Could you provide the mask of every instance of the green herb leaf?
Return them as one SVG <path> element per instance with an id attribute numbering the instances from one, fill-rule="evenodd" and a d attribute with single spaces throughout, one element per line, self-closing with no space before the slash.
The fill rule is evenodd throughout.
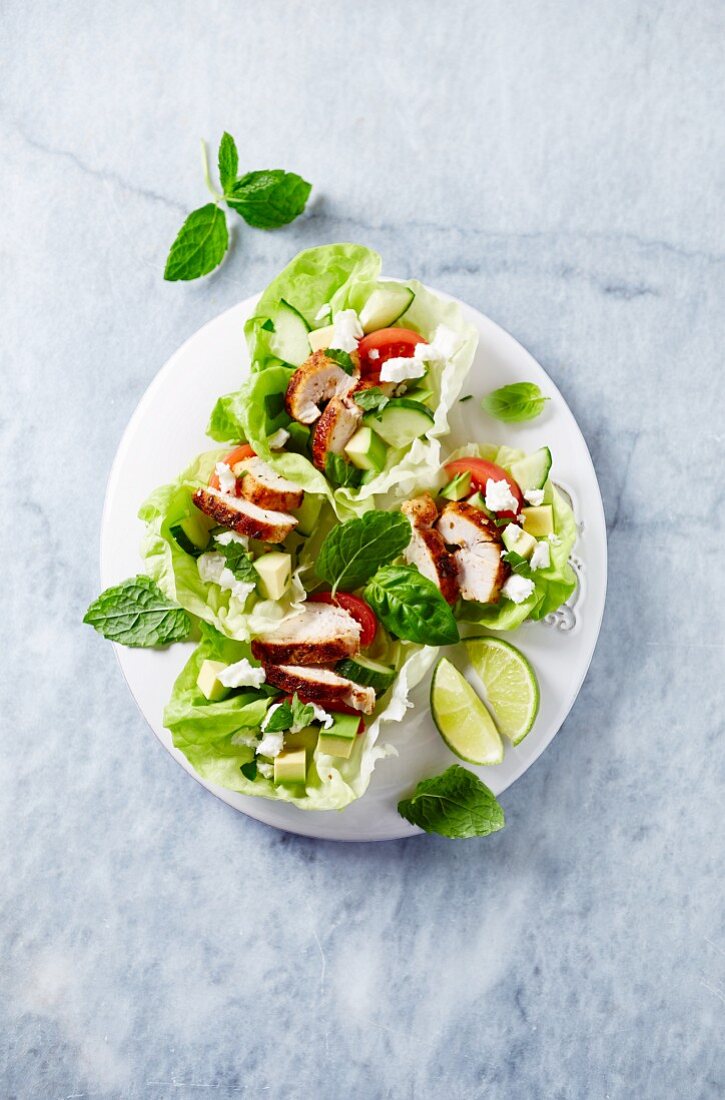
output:
<path id="1" fill-rule="evenodd" d="M 130 647 L 147 647 L 164 645 L 185 639 L 191 631 L 192 623 L 186 611 L 173 601 L 168 599 L 152 579 L 142 574 L 121 584 L 107 589 L 89 607 L 83 620 L 108 639 Z"/>
<path id="2" fill-rule="evenodd" d="M 375 410 L 382 411 L 388 403 L 390 399 L 379 387 L 372 387 L 371 388 L 356 392 L 353 396 L 356 403 L 365 410 Z"/>
<path id="3" fill-rule="evenodd" d="M 355 371 L 355 367 L 353 362 L 349 353 L 341 349 L 326 348 L 324 352 L 325 357 L 333 361 L 345 371 L 349 375 L 353 375 Z"/>
<path id="4" fill-rule="evenodd" d="M 451 609 L 434 583 L 424 576 L 413 566 L 385 565 L 376 572 L 365 589 L 364 596 L 386 628 L 398 638 L 428 645 L 442 645 L 453 644 L 459 640 L 458 628 Z"/>
<path id="5" fill-rule="evenodd" d="M 255 584 L 259 579 L 259 575 L 253 565 L 251 556 L 242 543 L 235 540 L 223 545 L 214 540 L 213 549 L 225 557 L 227 566 L 238 580 Z"/>
<path id="6" fill-rule="evenodd" d="M 264 724 L 264 732 L 283 732 L 291 728 L 293 721 L 293 717 L 291 704 L 286 701 L 278 705 Z"/>
<path id="7" fill-rule="evenodd" d="M 245 443 L 246 438 L 241 419 L 242 411 L 242 402 L 240 394 L 236 392 L 222 396 L 217 401 L 212 411 L 206 431 L 206 434 L 216 441 Z"/>
<path id="8" fill-rule="evenodd" d="M 484 397 L 481 403 L 482 408 L 493 417 L 504 422 L 520 422 L 533 419 L 540 415 L 549 399 L 543 396 L 540 389 L 535 383 L 520 382 L 506 386 L 496 390 Z"/>
<path id="9" fill-rule="evenodd" d="M 274 333 L 276 331 L 274 323 L 271 318 L 269 318 L 262 322 L 261 327 L 263 330 Z"/>
<path id="10" fill-rule="evenodd" d="M 219 174 L 222 190 L 226 193 L 232 190 L 238 174 L 238 154 L 235 142 L 232 136 L 225 130 L 220 143 L 218 157 L 218 164 Z"/>
<path id="11" fill-rule="evenodd" d="M 504 811 L 491 791 L 474 773 L 459 765 L 453 765 L 440 775 L 421 781 L 410 798 L 402 800 L 398 805 L 398 813 L 412 824 L 426 831 L 454 839 L 488 835 L 503 828 L 505 824 Z"/>
<path id="12" fill-rule="evenodd" d="M 220 264 L 227 250 L 229 241 L 225 216 L 222 210 L 214 203 L 210 203 L 191 213 L 185 221 L 172 246 L 165 267 L 164 278 L 169 281 L 189 281 L 207 274 Z"/>
<path id="13" fill-rule="evenodd" d="M 246 779 L 250 781 L 255 781 L 257 774 L 257 764 L 255 759 L 245 763 L 240 766 L 240 770 Z"/>
<path id="14" fill-rule="evenodd" d="M 472 394 L 467 394 L 459 399 L 459 403 L 464 403 L 471 400 L 473 396 Z"/>
<path id="15" fill-rule="evenodd" d="M 283 732 L 291 729 L 300 730 L 310 723 L 314 717 L 314 708 L 309 704 L 302 703 L 295 692 L 291 701 L 285 701 L 277 706 L 265 726 L 264 732 Z"/>
<path id="16" fill-rule="evenodd" d="M 358 519 L 349 520 L 333 528 L 326 537 L 320 549 L 315 568 L 318 576 L 331 584 L 333 593 L 340 587 L 348 591 L 359 587 L 372 577 L 378 567 L 395 559 L 407 546 L 411 537 L 411 529 L 409 521 L 402 513 L 371 510 Z"/>
<path id="17" fill-rule="evenodd" d="M 514 551 L 505 551 L 501 556 L 504 561 L 509 565 L 513 572 L 533 580 L 533 574 L 528 560 L 521 555 Z"/>
<path id="18" fill-rule="evenodd" d="M 252 172 L 247 173 L 235 182 L 230 192 L 225 195 L 227 205 L 241 215 L 250 226 L 263 229 L 277 228 L 291 222 L 304 211 L 312 186 L 298 175 L 277 169 Z"/>
<path id="19" fill-rule="evenodd" d="M 285 392 L 279 392 L 277 393 L 269 393 L 264 395 L 265 412 L 268 418 L 272 420 L 281 415 L 285 410 Z"/>
<path id="20" fill-rule="evenodd" d="M 291 705 L 293 721 L 292 726 L 297 730 L 301 729 L 308 725 L 314 719 L 314 708 L 312 705 L 303 703 L 295 693 L 293 697 Z"/>
<path id="21" fill-rule="evenodd" d="M 334 487 L 358 487 L 362 482 L 363 472 L 344 459 L 342 455 L 329 452 L 326 459 L 325 474 L 327 478 Z"/>

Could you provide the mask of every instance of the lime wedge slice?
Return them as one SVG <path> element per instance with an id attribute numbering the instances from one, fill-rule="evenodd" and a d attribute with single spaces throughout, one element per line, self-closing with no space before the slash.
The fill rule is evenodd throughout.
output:
<path id="1" fill-rule="evenodd" d="M 493 713 L 498 730 L 515 745 L 520 743 L 531 730 L 539 708 L 539 686 L 533 669 L 529 662 L 515 646 L 498 638 L 487 637 L 467 638 L 465 644 L 472 666 L 484 684 L 488 703 Z"/>
<path id="2" fill-rule="evenodd" d="M 454 754 L 466 762 L 481 765 L 492 765 L 502 762 L 504 752 L 502 740 L 486 707 L 469 683 L 447 658 L 441 658 L 434 671 L 431 687 L 431 711 L 436 725 L 443 739 Z"/>

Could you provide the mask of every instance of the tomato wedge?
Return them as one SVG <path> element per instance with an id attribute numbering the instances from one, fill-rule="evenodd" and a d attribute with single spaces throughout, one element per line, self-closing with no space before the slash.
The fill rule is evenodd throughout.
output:
<path id="1" fill-rule="evenodd" d="M 364 648 L 372 644 L 377 630 L 378 623 L 375 614 L 366 602 L 361 598 L 349 593 L 339 592 L 334 596 L 329 592 L 310 595 L 310 601 L 319 602 L 340 606 L 352 616 L 361 627 L 360 645 Z"/>
<path id="2" fill-rule="evenodd" d="M 255 453 L 250 445 L 245 443 L 237 446 L 233 449 L 221 460 L 231 468 L 237 463 L 247 458 L 254 457 Z M 217 473 L 213 472 L 209 479 L 208 484 L 211 488 L 220 489 L 220 483 Z"/>
<path id="3" fill-rule="evenodd" d="M 408 329 L 391 327 L 376 331 L 362 338 L 358 346 L 361 374 L 363 378 L 377 382 L 379 379 L 381 366 L 387 359 L 403 357 L 412 357 L 416 344 L 426 342 L 421 335 Z M 378 356 L 370 356 L 371 351 L 379 352 Z"/>
<path id="4" fill-rule="evenodd" d="M 446 473 L 451 477 L 464 472 L 470 472 L 473 487 L 480 490 L 485 496 L 486 482 L 490 479 L 496 481 L 505 480 L 508 484 L 512 494 L 518 502 L 517 513 L 524 507 L 524 498 L 518 485 L 508 472 L 494 463 L 480 458 L 472 457 L 457 459 L 445 464 Z M 516 518 L 516 513 L 510 512 L 499 513 L 502 518 Z"/>

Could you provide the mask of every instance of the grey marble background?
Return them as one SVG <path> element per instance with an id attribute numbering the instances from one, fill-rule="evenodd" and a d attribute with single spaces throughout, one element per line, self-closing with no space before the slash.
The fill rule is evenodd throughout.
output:
<path id="1" fill-rule="evenodd" d="M 261 2 L 7 2 L 2 7 L 0 72 L 0 306 L 3 637 L 0 667 L 0 1094 L 4 1098 L 365 1098 L 668 1098 L 721 1096 L 724 1085 L 725 933 L 723 914 L 723 90 L 725 21 L 722 3 L 636 2 Z M 417 276 L 478 306 L 522 340 L 561 386 L 587 437 L 601 481 L 609 528 L 610 588 L 600 645 L 578 703 L 551 749 L 503 798 L 509 827 L 485 842 L 423 838 L 374 846 L 337 846 L 275 833 L 216 802 L 161 751 L 136 711 L 110 648 L 79 621 L 98 584 L 98 529 L 107 473 L 124 426 L 142 391 L 171 352 L 206 320 L 263 285 L 301 246 L 354 238 L 381 250 L 388 272 Z M 315 183 L 315 200 L 300 223 L 272 235 L 236 226 L 233 256 L 216 277 L 188 286 L 161 281 L 166 250 L 187 210 L 206 201 L 198 163 L 198 138 L 216 139 L 225 127 L 236 135 L 245 167 L 293 167 Z"/>

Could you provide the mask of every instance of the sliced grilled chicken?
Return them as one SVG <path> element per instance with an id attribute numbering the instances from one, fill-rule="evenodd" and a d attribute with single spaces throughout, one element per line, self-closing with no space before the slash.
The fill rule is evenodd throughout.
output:
<path id="1" fill-rule="evenodd" d="M 220 524 L 246 536 L 271 543 L 280 543 L 288 536 L 297 524 L 299 520 L 285 512 L 261 508 L 248 500 L 234 497 L 211 487 L 195 491 L 192 501 L 200 510 Z"/>
<path id="2" fill-rule="evenodd" d="M 294 373 L 288 384 L 285 397 L 285 403 L 287 411 L 291 417 L 303 424 L 312 424 L 320 417 L 322 404 L 337 396 L 347 393 L 357 382 L 358 375 L 349 375 L 321 350 L 313 353 Z M 352 352 L 351 357 L 357 369 L 359 361 L 356 352 Z"/>
<path id="3" fill-rule="evenodd" d="M 305 605 L 301 611 L 269 632 L 254 639 L 251 644 L 253 656 L 260 662 L 274 664 L 298 664 L 321 665 L 332 664 L 346 657 L 352 656 L 359 650 L 361 627 L 349 613 L 339 606 L 313 602 Z"/>
<path id="4" fill-rule="evenodd" d="M 289 693 L 297 692 L 303 701 L 313 702 L 333 711 L 336 705 L 344 705 L 369 715 L 374 709 L 376 697 L 373 688 L 362 686 L 326 668 L 308 668 L 296 665 L 265 665 L 266 680 L 270 683 Z"/>
<path id="5" fill-rule="evenodd" d="M 324 472 L 328 453 L 341 454 L 345 446 L 352 437 L 360 424 L 364 410 L 349 396 L 338 396 L 331 399 L 314 428 L 311 447 L 314 465 Z"/>
<path id="6" fill-rule="evenodd" d="M 483 512 L 463 501 L 447 503 L 437 523 L 437 529 L 446 544 L 458 547 L 453 554 L 461 596 L 465 599 L 485 603 L 498 603 L 501 589 L 508 575 L 508 567 L 501 557 L 503 550 L 499 529 Z"/>
<path id="7" fill-rule="evenodd" d="M 304 495 L 304 490 L 275 472 L 266 462 L 256 456 L 243 460 L 234 466 L 234 473 L 238 476 L 244 474 L 241 485 L 241 496 L 261 508 L 285 512 L 293 511 L 301 506 Z"/>
<path id="8" fill-rule="evenodd" d="M 420 497 L 406 501 L 402 504 L 401 509 L 411 522 L 411 539 L 404 553 L 405 560 L 408 564 L 417 566 L 420 572 L 438 586 L 447 602 L 454 603 L 458 597 L 457 567 L 453 556 L 448 550 L 440 534 L 432 526 L 438 518 L 436 503 L 426 494 Z"/>

